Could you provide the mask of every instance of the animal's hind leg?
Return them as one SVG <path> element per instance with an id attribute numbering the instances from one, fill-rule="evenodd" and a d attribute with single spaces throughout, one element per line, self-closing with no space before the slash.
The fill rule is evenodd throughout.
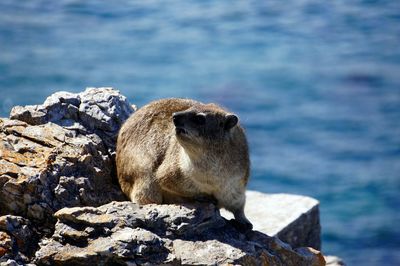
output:
<path id="1" fill-rule="evenodd" d="M 162 195 L 161 190 L 159 185 L 153 181 L 148 179 L 137 179 L 131 190 L 129 197 L 130 197 L 131 201 L 136 203 L 143 204 L 152 204 L 150 203 L 161 204 L 162 202 Z"/>

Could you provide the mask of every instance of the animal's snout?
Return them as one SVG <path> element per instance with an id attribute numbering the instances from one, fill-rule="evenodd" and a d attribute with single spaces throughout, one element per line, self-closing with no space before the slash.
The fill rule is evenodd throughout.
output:
<path id="1" fill-rule="evenodd" d="M 180 112 L 174 112 L 172 116 L 174 125 L 177 126 L 183 126 L 183 118 L 184 114 Z"/>
<path id="2" fill-rule="evenodd" d="M 176 133 L 180 136 L 185 135 L 188 133 L 186 129 L 185 130 L 184 119 L 185 113 L 179 112 L 175 112 L 177 113 L 173 113 L 172 118 L 173 118 L 173 122 L 175 126 Z"/>

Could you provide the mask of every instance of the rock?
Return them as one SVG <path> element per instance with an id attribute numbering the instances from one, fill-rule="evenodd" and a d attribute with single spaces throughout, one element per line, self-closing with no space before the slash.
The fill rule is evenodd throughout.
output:
<path id="1" fill-rule="evenodd" d="M 17 120 L 0 119 L 0 206 L 1 214 L 11 214 L 18 215 L 32 219 L 38 222 L 51 222 L 53 213 L 62 207 L 83 206 L 87 205 L 98 206 L 107 202 L 124 198 L 118 186 L 113 180 L 113 163 L 101 139 L 95 136 L 86 136 L 64 128 L 55 124 L 50 123 L 42 125 L 32 126 Z"/>
<path id="2" fill-rule="evenodd" d="M 283 241 L 289 244 L 294 248 L 301 247 L 312 247 L 319 250 L 321 248 L 320 235 L 319 202 L 312 198 L 298 195 L 280 194 L 266 194 L 254 191 L 246 191 L 246 198 L 245 214 L 253 224 L 253 229 L 264 233 L 271 236 L 277 236 Z M 232 214 L 222 210 L 222 215 L 227 218 L 233 218 Z"/>
<path id="3" fill-rule="evenodd" d="M 245 234 L 239 231 L 225 219 L 221 217 L 218 210 L 212 205 L 148 205 L 142 206 L 129 202 L 113 202 L 96 208 L 92 207 L 63 208 L 54 215 L 58 219 L 53 236 L 40 244 L 41 248 L 37 251 L 35 262 L 40 265 L 97 265 L 101 264 L 136 265 L 237 265 L 325 265 L 323 256 L 318 252 L 305 248 L 296 250 L 276 238 L 254 231 Z"/>
<path id="4" fill-rule="evenodd" d="M 12 252 L 12 241 L 11 237 L 8 233 L 1 231 L 0 232 L 0 257 L 2 257 Z"/>
<path id="5" fill-rule="evenodd" d="M 10 119 L 23 121 L 30 125 L 41 125 L 51 122 L 59 125 L 65 128 L 75 130 L 83 134 L 95 134 L 102 139 L 109 153 L 113 155 L 115 152 L 115 144 L 118 131 L 122 124 L 134 111 L 133 106 L 129 104 L 126 98 L 117 91 L 111 88 L 89 88 L 81 93 L 57 92 L 47 98 L 42 105 L 32 105 L 23 107 L 17 106 L 13 108 L 10 115 Z"/>
<path id="6" fill-rule="evenodd" d="M 7 215 L 0 217 L 0 263 L 4 263 L 11 260 L 17 259 L 21 263 L 26 263 L 31 260 L 34 253 L 38 247 L 39 235 L 32 229 L 32 225 L 29 220 L 17 216 Z"/>
<path id="7" fill-rule="evenodd" d="M 107 88 L 97 89 L 91 88 L 79 94 L 63 92 L 56 93 L 49 97 L 43 105 L 12 108 L 11 116 L 12 120 L 0 118 L 0 214 L 13 214 L 29 218 L 36 222 L 54 224 L 53 213 L 63 207 L 84 206 L 98 206 L 114 200 L 121 200 L 126 199 L 120 190 L 115 177 L 113 155 L 115 151 L 115 140 L 118 131 L 123 122 L 133 111 L 132 106 L 127 102 L 126 98 L 113 89 Z"/>
<path id="8" fill-rule="evenodd" d="M 342 259 L 338 257 L 334 256 L 325 256 L 326 266 L 344 266 L 346 265 Z"/>

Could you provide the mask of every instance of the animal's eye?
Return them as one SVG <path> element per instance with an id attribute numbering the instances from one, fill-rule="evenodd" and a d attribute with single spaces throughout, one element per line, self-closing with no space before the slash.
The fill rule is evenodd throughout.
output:
<path id="1" fill-rule="evenodd" d="M 203 113 L 199 113 L 195 115 L 192 120 L 193 120 L 194 123 L 198 125 L 204 125 L 206 121 L 206 115 Z"/>

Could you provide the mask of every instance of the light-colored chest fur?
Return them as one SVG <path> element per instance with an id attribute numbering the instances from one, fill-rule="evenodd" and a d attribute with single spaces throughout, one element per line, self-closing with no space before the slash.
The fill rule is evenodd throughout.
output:
<path id="1" fill-rule="evenodd" d="M 185 152 L 181 152 L 179 158 L 179 163 L 182 173 L 186 176 L 190 177 L 194 184 L 201 192 L 214 195 L 219 195 L 222 193 L 231 193 L 240 189 L 241 179 L 245 176 L 245 171 L 238 166 L 232 165 L 232 163 L 222 156 L 215 156 L 208 154 L 203 154 L 197 157 L 193 161 Z"/>

